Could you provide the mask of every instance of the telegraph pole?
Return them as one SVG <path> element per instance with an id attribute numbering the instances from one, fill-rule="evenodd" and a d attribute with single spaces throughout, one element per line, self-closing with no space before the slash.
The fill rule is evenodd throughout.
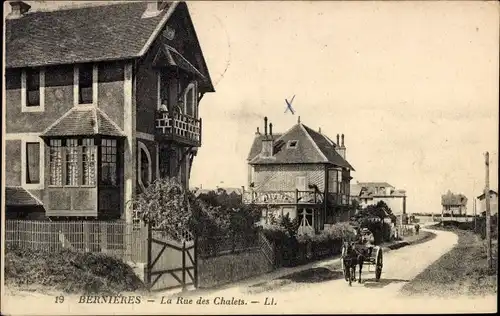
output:
<path id="1" fill-rule="evenodd" d="M 490 210 L 489 177 L 489 154 L 487 151 L 485 154 L 485 191 L 484 189 L 485 197 L 485 206 L 486 228 L 487 254 L 487 258 L 488 266 L 491 270 L 492 266 L 491 231 L 491 221 Z"/>

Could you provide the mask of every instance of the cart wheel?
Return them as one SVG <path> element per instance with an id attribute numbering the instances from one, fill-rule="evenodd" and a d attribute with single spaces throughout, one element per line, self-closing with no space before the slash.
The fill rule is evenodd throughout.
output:
<path id="1" fill-rule="evenodd" d="M 376 253 L 375 270 L 375 276 L 377 281 L 379 281 L 381 276 L 383 265 L 383 256 L 382 249 L 380 248 L 378 248 Z"/>

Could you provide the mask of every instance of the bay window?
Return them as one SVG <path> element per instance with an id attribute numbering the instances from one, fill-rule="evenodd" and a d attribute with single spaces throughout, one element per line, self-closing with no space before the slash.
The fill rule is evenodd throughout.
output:
<path id="1" fill-rule="evenodd" d="M 104 138 L 99 140 L 92 138 L 66 138 L 64 139 L 51 139 L 49 142 L 49 160 L 50 178 L 49 182 L 51 186 L 60 186 L 75 187 L 82 186 L 91 187 L 96 186 L 98 170 L 100 175 L 100 184 L 115 186 L 118 184 L 118 159 L 117 140 Z"/>

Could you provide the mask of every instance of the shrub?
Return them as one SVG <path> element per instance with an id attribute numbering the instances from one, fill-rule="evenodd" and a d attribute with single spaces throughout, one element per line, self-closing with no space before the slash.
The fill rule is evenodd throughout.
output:
<path id="1" fill-rule="evenodd" d="M 127 291 L 146 290 L 143 282 L 135 275 L 130 266 L 119 260 L 104 254 L 94 253 L 83 253 L 66 250 L 55 252 L 47 252 L 39 250 L 22 249 L 10 246 L 6 251 L 5 260 L 5 276 L 6 284 L 16 285 L 26 289 L 32 286 L 42 285 L 69 293 L 94 294 L 116 294 Z"/>

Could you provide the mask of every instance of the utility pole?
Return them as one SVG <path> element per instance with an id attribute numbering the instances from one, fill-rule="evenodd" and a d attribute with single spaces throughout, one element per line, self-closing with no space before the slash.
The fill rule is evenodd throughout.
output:
<path id="1" fill-rule="evenodd" d="M 491 231 L 491 221 L 490 210 L 489 177 L 489 154 L 487 151 L 485 154 L 485 191 L 484 189 L 485 197 L 485 206 L 486 228 L 487 254 L 487 258 L 488 266 L 491 270 L 492 266 Z"/>
<path id="2" fill-rule="evenodd" d="M 476 197 L 474 197 L 473 204 L 474 221 L 474 231 L 476 234 L 477 230 L 477 219 L 476 221 L 477 216 L 476 211 L 477 213 L 476 202 Z"/>

